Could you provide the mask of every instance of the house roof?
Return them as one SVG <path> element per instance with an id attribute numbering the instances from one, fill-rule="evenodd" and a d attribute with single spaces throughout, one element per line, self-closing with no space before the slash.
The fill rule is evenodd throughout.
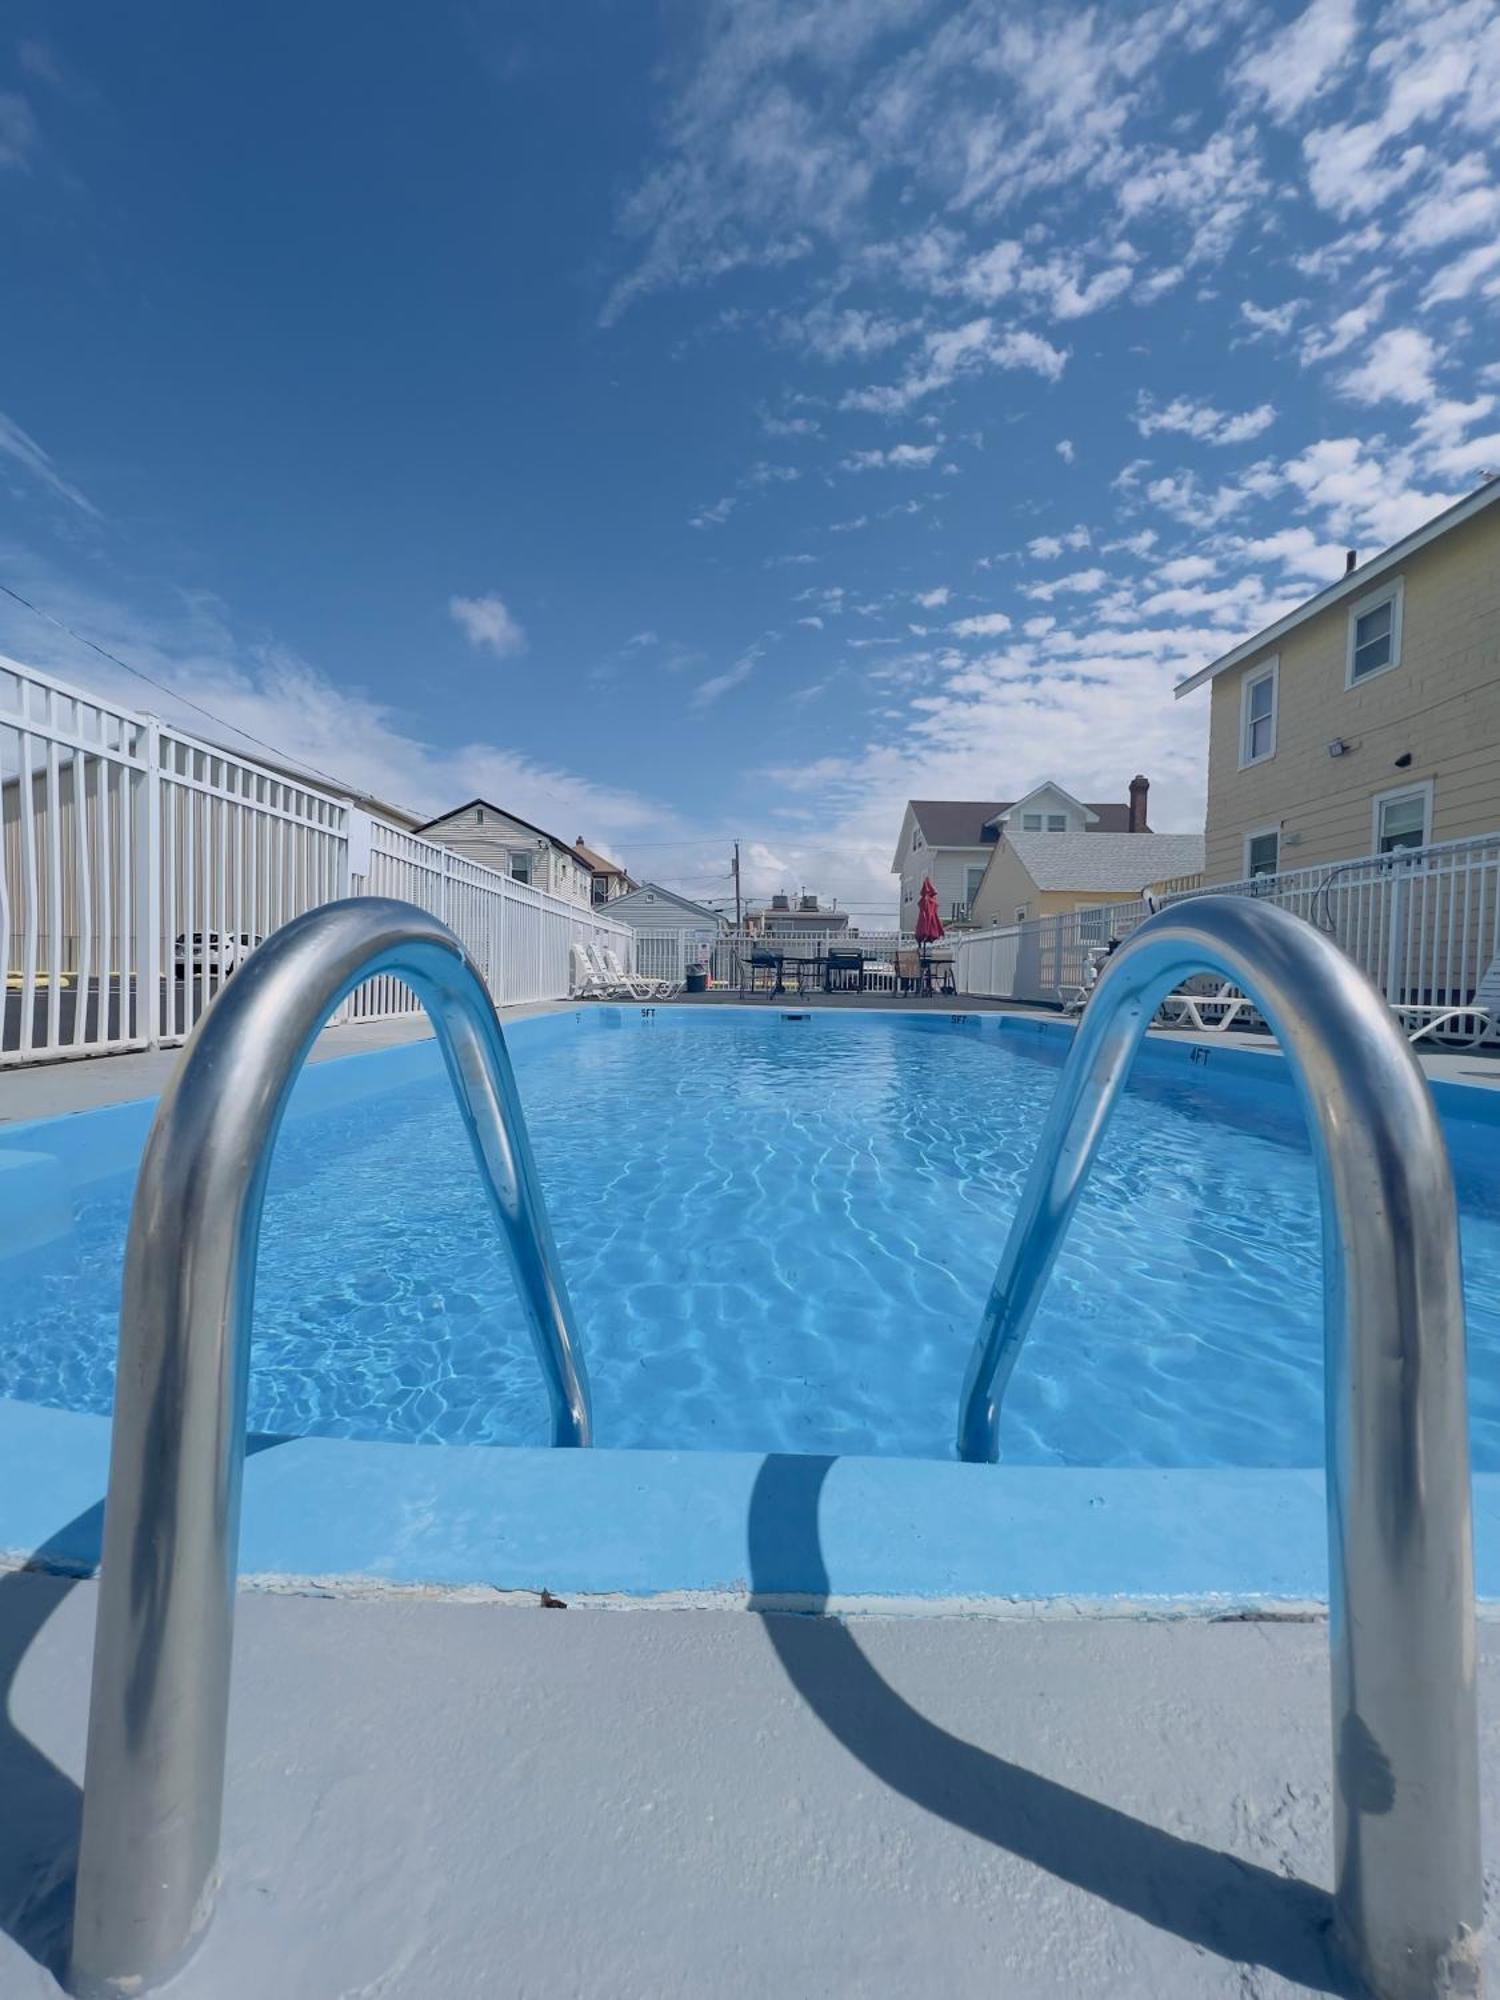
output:
<path id="1" fill-rule="evenodd" d="M 500 806 L 483 797 L 476 797 L 415 828 L 418 833 L 425 833 L 434 828 L 441 827 L 459 815 L 479 807 L 505 818 L 548 841 L 552 845 L 565 853 L 573 853 L 572 845 L 529 821 L 511 809 Z"/>
<path id="2" fill-rule="evenodd" d="M 985 827 L 1001 815 L 1010 812 L 1019 801 L 941 801 L 914 799 L 908 802 L 929 847 L 976 847 L 994 844 L 993 837 L 986 838 Z M 1095 818 L 1095 825 L 1085 837 L 1091 839 L 1102 833 L 1124 833 L 1129 829 L 1129 803 L 1080 801 Z"/>
<path id="3" fill-rule="evenodd" d="M 1016 855 L 1039 890 L 1121 892 L 1133 895 L 1153 883 L 1201 871 L 1204 864 L 1204 837 L 1200 834 L 1121 833 L 1110 836 L 1090 832 L 1081 834 L 1008 833 L 1007 846 Z"/>
<path id="4" fill-rule="evenodd" d="M 1325 610 L 1364 591 L 1419 550 L 1500 500 L 1500 474 L 1362 565 L 1356 567 L 1284 617 L 1243 641 L 1176 685 L 1174 692 L 1178 699 L 1243 662 Z"/>
<path id="5" fill-rule="evenodd" d="M 617 874 L 628 878 L 628 872 L 622 864 L 613 861 L 587 846 L 581 835 L 571 844 L 574 855 L 594 873 Z"/>
<path id="6" fill-rule="evenodd" d="M 607 908 L 611 919 L 621 914 L 632 904 L 640 907 L 648 895 L 660 902 L 667 902 L 694 915 L 715 926 L 724 924 L 725 920 L 722 914 L 653 882 L 643 882 L 622 896 L 612 899 Z"/>

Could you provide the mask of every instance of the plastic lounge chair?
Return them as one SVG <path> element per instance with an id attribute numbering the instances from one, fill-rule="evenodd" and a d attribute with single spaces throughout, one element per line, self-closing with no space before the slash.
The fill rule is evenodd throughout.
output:
<path id="1" fill-rule="evenodd" d="M 1413 1045 L 1427 1036 L 1446 1033 L 1466 1049 L 1476 1049 L 1491 1041 L 1500 1041 L 1500 954 L 1490 964 L 1476 986 L 1473 1000 L 1466 1005 L 1449 1005 L 1391 1003 Z M 1471 1023 L 1471 1032 L 1465 1035 L 1454 1035 L 1449 1025 L 1456 1022 Z"/>
<path id="2" fill-rule="evenodd" d="M 617 989 L 636 999 L 662 999 L 674 996 L 681 989 L 676 982 L 642 977 L 627 973 L 620 964 L 613 947 L 596 945 L 591 948 L 597 957 L 604 975 Z"/>
<path id="3" fill-rule="evenodd" d="M 573 998 L 610 998 L 610 986 L 599 969 L 591 961 L 586 947 L 576 942 L 570 946 L 570 987 Z"/>
<path id="4" fill-rule="evenodd" d="M 1196 993 L 1184 988 L 1163 998 L 1158 1017 L 1159 1025 L 1175 1028 L 1188 1028 L 1200 1033 L 1223 1032 L 1238 1024 L 1248 1026 L 1256 1017 L 1255 1004 L 1228 981 L 1223 981 L 1214 993 Z M 1206 1012 L 1214 1018 L 1205 1018 Z"/>

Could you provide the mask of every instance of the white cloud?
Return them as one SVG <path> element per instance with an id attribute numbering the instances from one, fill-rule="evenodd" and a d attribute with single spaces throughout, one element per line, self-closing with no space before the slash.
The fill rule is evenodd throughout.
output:
<path id="1" fill-rule="evenodd" d="M 37 135 L 35 119 L 27 100 L 18 93 L 0 91 L 0 169 L 27 170 Z"/>
<path id="2" fill-rule="evenodd" d="M 990 317 L 986 316 L 925 336 L 922 354 L 900 382 L 847 392 L 841 400 L 841 408 L 894 416 L 925 397 L 952 384 L 959 377 L 989 367 L 1005 370 L 1029 370 L 1055 382 L 1062 374 L 1069 355 L 1029 329 L 1011 328 L 997 332 Z"/>
<path id="3" fill-rule="evenodd" d="M 1421 304 L 1425 309 L 1464 298 L 1478 288 L 1488 297 L 1500 296 L 1500 240 L 1478 245 L 1439 270 L 1429 282 L 1422 295 Z"/>
<path id="4" fill-rule="evenodd" d="M 1304 309 L 1306 302 L 1295 298 L 1275 307 L 1263 308 L 1248 300 L 1242 300 L 1239 308 L 1241 316 L 1252 331 L 1250 338 L 1261 336 L 1284 336 L 1289 332 L 1298 313 Z"/>
<path id="5" fill-rule="evenodd" d="M 527 642 L 524 630 L 498 594 L 491 593 L 478 598 L 450 597 L 448 613 L 464 632 L 471 645 L 486 647 L 501 659 L 526 651 Z"/>
<path id="6" fill-rule="evenodd" d="M 1022 586 L 1022 594 L 1035 601 L 1050 602 L 1060 594 L 1093 594 L 1103 589 L 1108 581 L 1107 573 L 1101 568 L 1094 567 L 1070 573 L 1048 581 Z"/>
<path id="7" fill-rule="evenodd" d="M 695 529 L 703 531 L 723 525 L 738 504 L 734 496 L 727 494 L 711 505 L 705 507 L 689 519 L 688 525 Z"/>
<path id="8" fill-rule="evenodd" d="M 1214 561 L 1206 557 L 1194 555 L 1170 560 L 1157 566 L 1154 573 L 1159 580 L 1172 585 L 1197 582 L 1216 573 L 1218 566 Z"/>
<path id="9" fill-rule="evenodd" d="M 1053 535 L 1043 535 L 1031 539 L 1027 545 L 1028 553 L 1037 560 L 1052 560 L 1061 554 L 1063 546 L 1062 539 Z"/>
<path id="10" fill-rule="evenodd" d="M 1299 358 L 1304 366 L 1332 358 L 1344 352 L 1357 341 L 1361 341 L 1383 315 L 1389 288 L 1382 284 L 1376 286 L 1363 301 L 1337 315 L 1330 324 L 1313 323 L 1305 328 L 1299 347 Z"/>
<path id="11" fill-rule="evenodd" d="M 78 489 L 62 477 L 48 453 L 13 420 L 0 413 L 0 454 L 19 466 L 39 484 L 80 511 L 95 519 L 99 518 L 97 509 Z"/>
<path id="12" fill-rule="evenodd" d="M 1071 465 L 1075 462 L 1076 454 L 1075 447 L 1071 439 L 1064 438 L 1057 441 L 1054 448 L 1065 464 Z"/>
<path id="13" fill-rule="evenodd" d="M 1436 394 L 1433 372 L 1438 353 L 1430 337 L 1416 328 L 1393 328 L 1378 337 L 1369 349 L 1365 361 L 1340 377 L 1339 386 L 1344 393 L 1366 404 L 1389 400 L 1418 406 L 1431 402 Z"/>
<path id="14" fill-rule="evenodd" d="M 1251 410 L 1231 415 L 1184 395 L 1160 406 L 1147 391 L 1140 391 L 1132 420 L 1143 437 L 1161 432 L 1180 433 L 1209 444 L 1230 445 L 1246 441 L 1259 435 L 1275 421 L 1276 411 L 1273 405 L 1264 403 Z"/>
<path id="15" fill-rule="evenodd" d="M 700 711 L 712 705 L 745 680 L 753 671 L 759 654 L 757 649 L 752 648 L 725 672 L 707 679 L 697 685 L 691 697 L 691 707 Z"/>
<path id="16" fill-rule="evenodd" d="M 1355 0 L 1313 0 L 1304 13 L 1283 30 L 1272 35 L 1239 65 L 1238 81 L 1261 94 L 1272 116 L 1284 120 L 1302 111 L 1314 97 L 1325 91 L 1340 71 L 1355 36 L 1356 22 Z"/>
<path id="17" fill-rule="evenodd" d="M 1400 240 L 1406 248 L 1420 251 L 1483 232 L 1492 236 L 1500 218 L 1500 188 L 1490 177 L 1489 166 L 1481 154 L 1472 153 L 1448 164 L 1412 202 L 1400 228 Z"/>
<path id="18" fill-rule="evenodd" d="M 967 617 L 951 623 L 949 628 L 958 638 L 990 637 L 997 636 L 1009 630 L 1013 621 L 1004 613 L 993 612 Z"/>
<path id="19" fill-rule="evenodd" d="M 879 469 L 898 469 L 917 470 L 929 467 L 937 455 L 939 447 L 935 444 L 916 445 L 909 443 L 901 443 L 887 449 L 879 448 L 856 450 L 840 461 L 844 469 L 856 472 Z"/>
<path id="20" fill-rule="evenodd" d="M 948 586 L 941 586 L 926 591 L 917 593 L 914 601 L 925 609 L 937 609 L 948 603 L 952 592 Z"/>

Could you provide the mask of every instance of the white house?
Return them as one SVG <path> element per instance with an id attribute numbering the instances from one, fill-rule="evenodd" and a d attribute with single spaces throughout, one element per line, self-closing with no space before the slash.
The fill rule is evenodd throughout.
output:
<path id="1" fill-rule="evenodd" d="M 727 919 L 720 913 L 654 883 L 646 882 L 610 900 L 607 913 L 611 920 L 625 923 L 642 932 L 679 932 L 715 938 L 728 927 Z"/>
<path id="2" fill-rule="evenodd" d="M 473 801 L 416 829 L 420 834 L 453 851 L 558 898 L 587 906 L 593 901 L 593 871 L 570 844 L 481 798 Z"/>
<path id="3" fill-rule="evenodd" d="M 998 842 L 1006 831 L 1031 834 L 1147 833 L 1147 779 L 1138 776 L 1130 783 L 1128 803 L 1081 802 L 1051 780 L 1013 801 L 950 801 L 912 800 L 908 802 L 891 870 L 901 878 L 900 928 L 909 933 L 914 927 L 923 877 L 932 878 L 945 926 L 971 922 L 970 912 Z"/>

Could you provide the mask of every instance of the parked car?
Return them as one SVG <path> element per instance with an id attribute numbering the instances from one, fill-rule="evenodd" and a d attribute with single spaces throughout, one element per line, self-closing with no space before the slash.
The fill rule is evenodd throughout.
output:
<path id="1" fill-rule="evenodd" d="M 189 963 L 195 972 L 207 971 L 227 978 L 263 940 L 246 932 L 237 935 L 212 931 L 206 933 L 179 934 L 175 943 L 175 966 L 177 978 L 185 977 Z"/>

